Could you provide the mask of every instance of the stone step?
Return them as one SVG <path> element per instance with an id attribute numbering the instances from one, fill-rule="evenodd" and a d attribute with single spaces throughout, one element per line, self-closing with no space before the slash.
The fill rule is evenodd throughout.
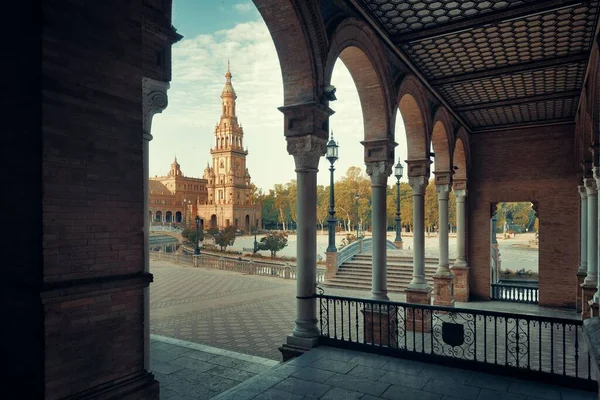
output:
<path id="1" fill-rule="evenodd" d="M 338 272 L 336 278 L 338 277 L 357 278 L 357 279 L 362 278 L 369 278 L 373 275 L 370 273 L 360 273 L 349 271 Z M 412 279 L 412 273 L 389 273 L 389 270 L 387 276 L 388 280 L 393 278 L 396 279 Z M 426 276 L 431 276 L 434 274 L 426 274 Z"/>
<path id="2" fill-rule="evenodd" d="M 369 265 L 369 267 L 358 266 L 352 265 L 342 265 L 338 270 L 338 274 L 345 271 L 351 271 L 358 272 L 371 273 L 372 269 Z M 389 274 L 390 273 L 407 273 L 412 274 L 414 268 L 391 268 L 388 266 L 387 270 Z M 437 268 L 427 268 L 426 266 L 425 271 L 426 274 L 434 274 Z"/>
<path id="3" fill-rule="evenodd" d="M 349 283 L 340 283 L 329 281 L 322 285 L 323 287 L 327 287 L 339 289 L 360 290 L 371 291 L 371 282 L 367 283 L 359 283 L 355 282 Z M 388 292 L 403 293 L 408 285 L 408 283 L 405 285 L 399 285 L 391 284 L 387 286 Z"/>
<path id="4" fill-rule="evenodd" d="M 413 263 L 413 257 L 407 256 L 396 256 L 388 254 L 386 259 L 389 261 L 395 261 Z M 353 257 L 354 260 L 371 260 L 373 255 L 369 254 L 358 254 Z M 425 263 L 438 264 L 440 259 L 435 258 L 427 257 L 425 259 Z M 452 265 L 455 261 L 454 259 L 450 259 L 448 264 Z"/>

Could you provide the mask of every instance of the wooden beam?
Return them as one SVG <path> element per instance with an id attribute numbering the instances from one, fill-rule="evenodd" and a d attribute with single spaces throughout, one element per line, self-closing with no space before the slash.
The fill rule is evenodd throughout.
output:
<path id="1" fill-rule="evenodd" d="M 589 56 L 588 52 L 582 52 L 576 54 L 565 56 L 517 64 L 484 70 L 477 72 L 473 72 L 431 80 L 429 81 L 433 86 L 437 86 L 466 81 L 471 81 L 500 75 L 509 74 L 531 70 L 541 69 L 551 67 L 558 65 L 574 63 L 585 62 L 588 60 Z"/>
<path id="2" fill-rule="evenodd" d="M 558 125 L 571 124 L 575 122 L 573 118 L 561 118 L 559 119 L 550 120 L 542 121 L 536 121 L 520 123 L 501 125 L 497 125 L 478 128 L 471 128 L 471 134 L 480 134 L 488 132 L 493 132 L 511 130 L 527 128 L 550 126 Z"/>
<path id="3" fill-rule="evenodd" d="M 462 112 L 497 107 L 508 106 L 518 104 L 529 103 L 564 98 L 569 98 L 578 97 L 582 91 L 576 90 L 572 91 L 560 92 L 532 96 L 496 101 L 463 106 L 455 107 L 455 110 L 460 113 Z"/>
<path id="4" fill-rule="evenodd" d="M 465 18 L 456 22 L 414 32 L 393 36 L 392 40 L 397 46 L 411 42 L 420 41 L 451 34 L 488 25 L 500 23 L 507 20 L 523 18 L 528 16 L 551 11 L 555 9 L 569 8 L 589 3 L 589 0 L 541 0 L 534 3 L 530 3 L 520 7 L 515 7 L 496 12 L 487 13 L 477 17 L 469 18 Z"/>

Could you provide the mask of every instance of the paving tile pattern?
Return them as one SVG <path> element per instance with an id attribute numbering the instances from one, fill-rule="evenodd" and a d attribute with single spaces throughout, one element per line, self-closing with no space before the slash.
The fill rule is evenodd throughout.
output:
<path id="1" fill-rule="evenodd" d="M 284 342 L 293 329 L 296 312 L 296 281 L 217 270 L 179 266 L 163 261 L 151 261 L 151 271 L 154 275 L 154 281 L 150 287 L 150 313 L 151 333 L 267 358 L 274 360 L 281 360 L 281 354 L 278 349 Z M 339 290 L 327 290 L 332 294 L 349 296 L 368 297 L 370 292 Z M 404 301 L 404 294 L 392 295 L 393 300 Z"/>
<path id="2" fill-rule="evenodd" d="M 326 347 L 319 347 L 297 358 L 255 376 L 215 397 L 216 400 L 261 399 L 289 399 L 306 400 L 310 399 L 347 400 L 355 399 L 366 400 L 396 399 L 409 400 L 453 400 L 457 399 L 476 400 L 589 400 L 597 398 L 595 394 L 561 387 L 472 371 L 462 370 L 449 367 Z"/>

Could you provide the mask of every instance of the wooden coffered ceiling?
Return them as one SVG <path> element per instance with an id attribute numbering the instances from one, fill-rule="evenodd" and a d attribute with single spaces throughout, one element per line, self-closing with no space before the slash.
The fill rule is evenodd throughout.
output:
<path id="1" fill-rule="evenodd" d="M 365 18 L 443 100 L 466 126 L 473 132 L 535 124 L 551 124 L 574 120 L 586 70 L 598 18 L 598 1 L 544 0 L 471 1 L 459 0 L 349 0 Z"/>

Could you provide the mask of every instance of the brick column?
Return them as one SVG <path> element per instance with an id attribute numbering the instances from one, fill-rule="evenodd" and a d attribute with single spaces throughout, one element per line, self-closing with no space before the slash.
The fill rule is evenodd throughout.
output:
<path id="1" fill-rule="evenodd" d="M 150 272 L 149 247 L 149 232 L 150 228 L 149 205 L 149 143 L 152 139 L 151 130 L 151 125 L 154 114 L 161 113 L 167 107 L 168 103 L 167 91 L 169 88 L 169 83 L 155 80 L 147 77 L 142 77 L 142 83 L 143 127 L 143 160 L 144 176 L 143 180 L 144 202 L 144 272 Z M 144 368 L 149 370 L 150 366 L 149 341 L 150 330 L 149 326 L 150 300 L 149 286 L 144 289 Z"/>
<path id="2" fill-rule="evenodd" d="M 597 280 L 598 238 L 598 212 L 597 190 L 596 181 L 592 178 L 584 178 L 584 184 L 586 189 L 588 214 L 587 231 L 587 273 L 582 286 L 582 319 L 587 319 L 590 315 L 590 306 L 589 304 L 597 290 Z"/>
<path id="3" fill-rule="evenodd" d="M 580 206 L 580 261 L 577 273 L 576 300 L 576 306 L 577 312 L 582 312 L 582 289 L 581 287 L 587 274 L 587 207 L 587 193 L 584 185 L 579 185 L 578 190 L 581 199 Z"/>

